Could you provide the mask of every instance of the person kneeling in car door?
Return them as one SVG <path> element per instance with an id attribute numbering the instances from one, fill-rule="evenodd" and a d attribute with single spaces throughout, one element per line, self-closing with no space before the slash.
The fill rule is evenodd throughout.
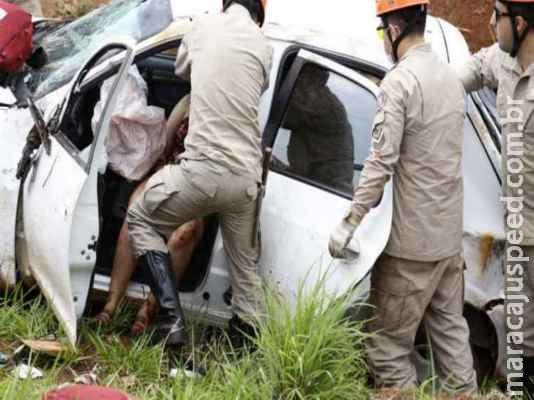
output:
<path id="1" fill-rule="evenodd" d="M 120 302 L 124 296 L 129 282 L 135 270 L 135 259 L 129 242 L 128 225 L 126 220 L 121 227 L 114 256 L 109 293 L 104 307 L 94 319 L 101 325 L 109 324 Z M 168 239 L 168 244 L 173 272 L 175 273 L 178 284 L 186 271 L 195 248 L 203 234 L 204 223 L 201 218 L 188 222 L 174 231 Z M 175 106 L 166 124 L 165 130 L 167 141 L 164 153 L 155 169 L 159 170 L 168 164 L 179 162 L 179 156 L 184 150 L 183 143 L 188 131 L 190 96 L 187 95 Z M 151 320 L 157 308 L 157 302 L 152 292 L 148 297 L 138 312 L 129 335 L 134 337 L 144 332 Z M 149 178 L 139 184 L 130 197 L 130 206 L 143 191 Z"/>
<path id="2" fill-rule="evenodd" d="M 266 0 L 229 0 L 224 2 L 223 14 L 202 16 L 183 40 L 176 59 L 176 76 L 191 80 L 191 110 L 189 131 L 180 164 L 167 166 L 150 179 L 145 190 L 128 211 L 129 232 L 139 266 L 146 275 L 159 306 L 153 338 L 171 347 L 183 345 L 186 341 L 185 324 L 175 279 L 170 263 L 168 248 L 163 238 L 188 221 L 215 213 L 219 214 L 225 251 L 230 261 L 233 294 L 232 301 L 235 315 L 230 322 L 230 337 L 236 331 L 253 335 L 255 323 L 264 315 L 262 283 L 257 268 L 259 245 L 252 246 L 255 220 L 256 202 L 261 181 L 262 151 L 258 116 L 260 97 L 267 88 L 272 59 L 272 49 L 259 26 L 263 25 Z"/>
<path id="3" fill-rule="evenodd" d="M 373 332 L 367 342 L 369 366 L 379 388 L 398 390 L 415 389 L 418 384 L 415 367 L 411 361 L 417 329 L 423 323 L 430 339 L 442 388 L 454 395 L 473 395 L 478 390 L 469 341 L 469 329 L 463 315 L 464 265 L 462 244 L 463 230 L 463 195 L 462 162 L 465 109 L 464 91 L 460 81 L 452 69 L 438 59 L 424 39 L 428 0 L 377 0 L 377 11 L 383 22 L 378 31 L 385 32 L 385 49 L 396 64 L 382 82 L 374 126 L 371 153 L 365 163 L 359 185 L 354 194 L 353 204 L 346 217 L 331 235 L 329 249 L 333 257 L 344 258 L 357 226 L 372 207 L 378 203 L 387 182 L 393 180 L 393 215 L 391 233 L 388 244 L 372 270 L 370 302 L 375 314 L 368 328 Z"/>

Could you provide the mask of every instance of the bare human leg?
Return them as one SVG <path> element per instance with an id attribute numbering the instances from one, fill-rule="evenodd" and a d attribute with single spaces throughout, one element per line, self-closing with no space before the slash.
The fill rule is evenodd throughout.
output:
<path id="1" fill-rule="evenodd" d="M 128 232 L 128 226 L 125 220 L 121 229 L 117 243 L 113 264 L 111 277 L 110 288 L 106 304 L 101 312 L 96 316 L 95 320 L 100 324 L 104 325 L 110 322 L 120 302 L 123 298 L 129 282 L 135 270 L 135 261 L 129 241 Z M 146 184 L 144 180 L 136 189 L 130 197 L 129 205 L 142 193 Z"/>

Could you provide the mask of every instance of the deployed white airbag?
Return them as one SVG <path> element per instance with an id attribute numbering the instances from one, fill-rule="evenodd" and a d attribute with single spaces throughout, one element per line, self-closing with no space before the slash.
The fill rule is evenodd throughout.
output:
<path id="1" fill-rule="evenodd" d="M 105 142 L 107 160 L 113 171 L 129 180 L 140 180 L 147 174 L 163 152 L 166 140 L 164 135 L 166 122 L 164 109 L 154 106 L 148 106 L 147 101 L 148 86 L 134 64 L 130 69 L 122 90 L 118 95 L 116 106 L 112 116 L 110 130 Z M 101 88 L 100 100 L 95 107 L 92 123 L 93 131 L 96 132 L 98 123 L 101 117 L 106 100 L 112 87 L 115 77 L 111 77 L 104 82 Z"/>

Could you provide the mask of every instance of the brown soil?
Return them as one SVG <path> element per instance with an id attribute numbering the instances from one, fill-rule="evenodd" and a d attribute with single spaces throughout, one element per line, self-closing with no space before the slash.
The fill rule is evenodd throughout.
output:
<path id="1" fill-rule="evenodd" d="M 46 17 L 77 17 L 89 11 L 90 9 L 109 2 L 109 0 L 41 0 L 43 12 Z"/>
<path id="2" fill-rule="evenodd" d="M 457 26 L 465 36 L 472 50 L 475 51 L 483 47 L 490 45 L 494 40 L 489 25 L 490 18 L 493 10 L 494 0 L 431 0 L 432 6 L 432 13 L 435 15 L 445 19 Z"/>
<path id="3" fill-rule="evenodd" d="M 489 28 L 489 22 L 493 8 L 494 0 L 431 0 L 433 14 L 449 21 L 460 28 L 460 29 L 466 37 L 471 49 L 475 51 L 490 44 L 494 41 L 492 34 Z M 88 11 L 91 7 L 101 5 L 110 0 L 41 0 L 44 12 L 46 16 L 56 17 L 61 16 L 75 17 Z"/>
<path id="4" fill-rule="evenodd" d="M 44 15 L 47 17 L 54 17 L 58 16 L 57 13 L 56 4 L 56 0 L 41 0 L 42 7 Z"/>

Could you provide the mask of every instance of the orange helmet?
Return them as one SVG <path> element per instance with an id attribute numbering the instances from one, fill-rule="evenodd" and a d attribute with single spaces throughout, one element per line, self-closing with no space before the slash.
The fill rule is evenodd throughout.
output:
<path id="1" fill-rule="evenodd" d="M 399 10 L 419 5 L 429 5 L 431 0 L 376 0 L 377 12 L 377 16 L 381 16 L 388 13 Z M 532 2 L 533 0 L 521 0 L 525 2 L 527 1 Z"/>

